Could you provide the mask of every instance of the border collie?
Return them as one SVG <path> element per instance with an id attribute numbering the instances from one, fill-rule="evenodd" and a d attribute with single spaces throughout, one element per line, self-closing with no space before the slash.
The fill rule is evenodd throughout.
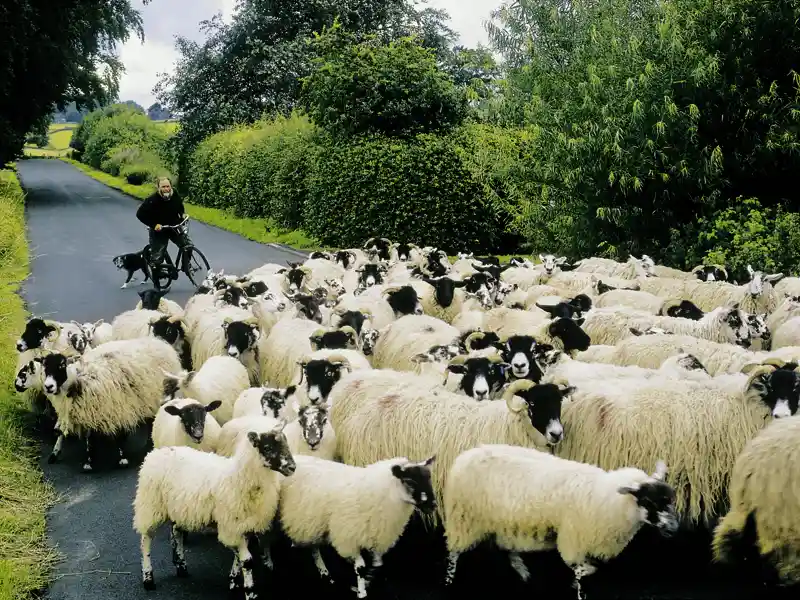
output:
<path id="1" fill-rule="evenodd" d="M 114 257 L 112 261 L 118 270 L 126 270 L 128 274 L 126 280 L 123 284 L 120 289 L 124 289 L 128 287 L 129 283 L 138 281 L 133 276 L 135 272 L 141 270 L 144 275 L 144 280 L 138 283 L 143 285 L 150 277 L 150 271 L 146 254 L 149 248 L 147 245 L 144 249 L 138 252 L 125 254 Z"/>

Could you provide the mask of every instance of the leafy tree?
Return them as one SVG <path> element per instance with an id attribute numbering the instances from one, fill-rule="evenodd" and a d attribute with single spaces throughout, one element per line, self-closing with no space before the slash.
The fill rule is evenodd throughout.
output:
<path id="1" fill-rule="evenodd" d="M 354 35 L 341 31 L 338 23 L 314 38 L 313 46 L 318 55 L 314 60 L 315 70 L 303 80 L 302 102 L 305 109 L 315 122 L 333 134 L 349 136 L 370 133 L 389 135 L 412 135 L 446 129 L 463 121 L 466 113 L 466 96 L 437 65 L 434 50 L 423 47 L 417 38 L 407 37 L 383 45 L 374 35 L 360 43 L 354 43 Z"/>
<path id="2" fill-rule="evenodd" d="M 75 101 L 79 108 L 97 101 L 104 104 L 116 96 L 123 67 L 115 54 L 116 44 L 126 41 L 131 31 L 143 38 L 140 14 L 131 7 L 129 0 L 71 0 L 67 2 L 43 2 L 35 0 L 7 0 L 0 9 L 0 38 L 3 42 L 0 48 L 0 165 L 20 155 L 27 132 L 41 119 L 50 117 L 54 103 L 61 110 L 69 101 Z"/>

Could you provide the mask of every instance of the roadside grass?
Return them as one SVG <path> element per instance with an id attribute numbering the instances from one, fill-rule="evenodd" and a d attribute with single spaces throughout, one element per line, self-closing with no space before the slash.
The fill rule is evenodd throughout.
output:
<path id="1" fill-rule="evenodd" d="M 55 491 L 45 480 L 37 465 L 38 449 L 25 434 L 27 410 L 13 388 L 17 358 L 15 342 L 25 323 L 26 311 L 22 300 L 17 293 L 20 283 L 29 275 L 29 260 L 24 219 L 24 196 L 14 170 L 0 170 L 0 600 L 24 600 L 35 597 L 48 583 L 50 571 L 59 556 L 47 543 L 45 524 L 46 511 L 56 499 Z"/>
<path id="2" fill-rule="evenodd" d="M 236 233 L 248 239 L 262 243 L 274 243 L 287 245 L 299 250 L 313 250 L 321 248 L 319 242 L 301 231 L 282 228 L 277 226 L 270 220 L 237 217 L 228 211 L 194 205 L 185 201 L 184 205 L 188 214 L 192 219 Z M 69 163 L 95 179 L 109 186 L 143 201 L 155 191 L 153 184 L 135 185 L 129 184 L 124 178 L 112 176 L 73 159 L 62 157 L 61 160 Z"/>

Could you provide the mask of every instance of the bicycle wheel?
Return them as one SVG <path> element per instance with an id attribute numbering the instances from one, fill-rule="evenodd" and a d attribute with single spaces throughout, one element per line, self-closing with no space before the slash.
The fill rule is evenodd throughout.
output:
<path id="1" fill-rule="evenodd" d="M 209 263 L 201 251 L 195 247 L 190 247 L 185 251 L 183 263 L 184 271 L 192 283 L 196 288 L 200 286 L 205 279 L 210 269 Z"/>
<path id="2" fill-rule="evenodd" d="M 156 267 L 151 267 L 151 276 L 155 289 L 159 291 L 168 290 L 172 282 L 177 279 L 177 272 L 167 252 L 165 254 L 165 261 Z"/>

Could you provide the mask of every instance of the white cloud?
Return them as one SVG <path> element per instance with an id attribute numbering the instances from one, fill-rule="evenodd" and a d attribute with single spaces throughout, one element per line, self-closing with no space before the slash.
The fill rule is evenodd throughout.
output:
<path id="1" fill-rule="evenodd" d="M 174 47 L 174 35 L 180 35 L 200 41 L 202 37 L 198 25 L 200 21 L 211 18 L 216 12 L 221 12 L 225 21 L 230 22 L 237 0 L 154 0 L 145 7 L 140 1 L 134 3 L 142 14 L 146 40 L 143 45 L 138 38 L 132 38 L 120 48 L 120 57 L 126 69 L 120 81 L 120 100 L 134 100 L 146 109 L 156 100 L 152 90 L 158 80 L 158 73 L 172 72 L 177 53 Z M 447 10 L 451 18 L 450 26 L 460 35 L 459 43 L 472 47 L 480 43 L 487 45 L 488 37 L 482 22 L 488 19 L 491 11 L 499 6 L 503 0 L 428 0 L 428 6 Z"/>

